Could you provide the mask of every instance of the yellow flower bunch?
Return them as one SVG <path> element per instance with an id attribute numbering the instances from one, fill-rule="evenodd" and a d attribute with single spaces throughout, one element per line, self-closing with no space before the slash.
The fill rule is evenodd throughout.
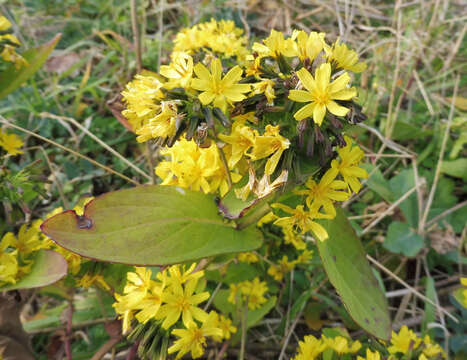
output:
<path id="1" fill-rule="evenodd" d="M 7 232 L 2 238 L 0 242 L 0 287 L 9 284 L 14 284 L 25 275 L 30 272 L 35 252 L 41 249 L 46 249 L 50 247 L 50 244 L 42 238 L 39 228 L 41 220 L 37 220 L 29 227 L 25 224 L 22 225 L 16 235 L 11 232 Z"/>
<path id="2" fill-rule="evenodd" d="M 0 57 L 5 61 L 14 63 L 16 68 L 18 69 L 23 66 L 27 66 L 28 64 L 26 60 L 20 55 L 14 49 L 22 44 L 20 42 L 16 36 L 7 32 L 11 27 L 11 22 L 4 16 L 0 14 Z"/>
<path id="3" fill-rule="evenodd" d="M 21 154 L 24 152 L 20 150 L 19 150 L 24 144 L 24 143 L 19 136 L 13 133 L 8 133 L 5 131 L 1 131 L 0 129 L 0 147 L 2 147 L 8 154 L 13 156 L 16 155 Z"/>
<path id="4" fill-rule="evenodd" d="M 356 360 L 379 360 L 388 358 L 393 360 L 402 359 L 416 359 L 421 360 L 446 358 L 446 356 L 442 348 L 427 335 L 422 339 L 417 336 L 413 331 L 409 329 L 404 325 L 398 333 L 392 332 L 391 346 L 386 347 L 382 353 L 380 345 L 379 350 L 366 347 L 365 357 L 358 355 Z M 330 349 L 340 356 L 347 354 L 356 354 L 362 348 L 362 344 L 358 341 L 352 341 L 347 338 L 342 336 L 338 336 L 331 338 L 323 335 L 318 339 L 311 335 L 304 337 L 303 341 L 299 341 L 299 345 L 294 360 L 311 360 L 324 358 L 323 353 Z"/>
<path id="5" fill-rule="evenodd" d="M 462 305 L 467 308 L 467 279 L 466 277 L 462 277 L 460 281 L 463 286 L 462 290 L 461 291 L 463 298 L 463 302 L 461 302 Z"/>
<path id="6" fill-rule="evenodd" d="M 359 63 L 357 54 L 338 41 L 331 45 L 326 43 L 324 33 L 310 32 L 295 30 L 290 38 L 273 29 L 265 40 L 255 42 L 248 50 L 246 39 L 232 21 L 212 20 L 181 31 L 176 37 L 169 64 L 161 66 L 159 75 L 145 70 L 128 84 L 122 94 L 127 107 L 123 112 L 132 126 L 139 142 L 156 140 L 163 158 L 154 171 L 162 180 L 162 185 L 174 185 L 206 193 L 218 194 L 222 198 L 231 191 L 241 201 L 253 201 L 268 196 L 284 186 L 302 184 L 300 168 L 316 162 L 318 168 L 306 182 L 304 187 L 296 191 L 297 196 L 305 196 L 305 203 L 293 207 L 279 203 L 272 205 L 276 210 L 289 215 L 275 218 L 273 223 L 282 228 L 285 241 L 302 251 L 306 246 L 301 236 L 310 231 L 321 242 L 329 236 L 317 220 L 336 217 L 335 202 L 346 200 L 361 187 L 359 179 L 369 176 L 359 165 L 364 152 L 342 133 L 345 122 L 353 123 L 364 119 L 360 106 L 354 102 L 357 92 L 351 84 L 350 71 L 361 72 L 365 63 Z"/>
<path id="7" fill-rule="evenodd" d="M 246 47 L 247 39 L 243 34 L 243 30 L 236 27 L 233 21 L 229 20 L 222 20 L 218 21 L 212 19 L 208 22 L 199 24 L 187 29 L 182 29 L 177 35 L 174 41 L 174 51 L 183 51 L 191 54 L 201 51 L 206 51 L 211 54 L 223 57 L 237 57 L 238 61 L 244 59 L 248 52 Z"/>
<path id="8" fill-rule="evenodd" d="M 311 259 L 313 252 L 305 249 L 297 258 L 297 259 L 290 262 L 287 255 L 283 255 L 282 259 L 278 263 L 277 265 L 271 265 L 269 268 L 267 273 L 271 276 L 277 281 L 282 281 L 285 275 L 289 273 L 299 264 L 307 263 Z"/>
<path id="9" fill-rule="evenodd" d="M 264 295 L 268 290 L 266 283 L 262 281 L 257 277 L 250 281 L 245 281 L 235 284 L 230 284 L 230 291 L 228 301 L 233 304 L 237 304 L 240 300 L 243 304 L 248 303 L 248 309 L 253 310 L 260 308 L 267 300 Z"/>
<path id="10" fill-rule="evenodd" d="M 236 330 L 229 319 L 212 311 L 208 313 L 198 306 L 209 298 L 209 292 L 200 290 L 199 280 L 204 276 L 204 271 L 194 271 L 197 264 L 192 264 L 188 269 L 180 265 L 173 265 L 156 274 L 154 279 L 151 269 L 137 267 L 134 272 L 127 272 L 127 282 L 123 290 L 123 294 L 114 293 L 116 301 L 113 306 L 122 320 L 124 334 L 129 332 L 133 318 L 142 324 L 152 321 L 158 322 L 162 328 L 178 338 L 168 350 L 169 354 L 177 352 L 177 360 L 190 351 L 193 358 L 198 358 L 203 354 L 206 343 L 206 337 L 210 337 L 215 341 L 221 341 L 229 338 Z M 177 324 L 184 326 L 176 329 Z"/>

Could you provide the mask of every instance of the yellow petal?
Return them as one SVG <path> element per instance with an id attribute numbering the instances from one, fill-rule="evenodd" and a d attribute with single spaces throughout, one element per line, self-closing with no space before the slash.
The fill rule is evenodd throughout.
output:
<path id="1" fill-rule="evenodd" d="M 299 90 L 290 90 L 289 95 L 289 99 L 290 99 L 297 102 L 310 102 L 314 100 L 313 96 L 312 95 L 309 91 Z"/>
<path id="2" fill-rule="evenodd" d="M 316 103 L 309 103 L 300 109 L 294 114 L 294 118 L 298 121 L 302 120 L 305 118 L 310 117 L 313 115 L 313 111 L 316 105 Z"/>
<path id="3" fill-rule="evenodd" d="M 350 77 L 348 73 L 344 73 L 341 75 L 332 82 L 329 87 L 329 93 L 332 94 L 336 93 L 346 88 L 346 86 L 350 81 Z"/>
<path id="4" fill-rule="evenodd" d="M 324 92 L 327 91 L 327 88 L 329 84 L 331 73 L 331 65 L 328 63 L 323 63 L 316 71 L 315 76 L 315 80 L 318 88 L 320 92 Z"/>
<path id="5" fill-rule="evenodd" d="M 355 88 L 351 88 L 349 89 L 345 89 L 332 94 L 331 93 L 331 98 L 337 100 L 349 100 L 356 96 L 357 94 L 357 92 Z"/>
<path id="6" fill-rule="evenodd" d="M 215 81 L 219 82 L 221 81 L 222 69 L 222 65 L 220 59 L 219 59 L 215 58 L 217 59 L 212 60 L 211 65 L 211 70 L 212 76 Z"/>
<path id="7" fill-rule="evenodd" d="M 210 104 L 213 100 L 215 98 L 215 94 L 211 92 L 202 92 L 198 97 L 202 104 L 205 105 Z"/>
<path id="8" fill-rule="evenodd" d="M 319 224 L 315 222 L 311 222 L 310 227 L 310 228 L 313 233 L 318 239 L 319 241 L 323 241 L 327 239 L 328 238 L 328 234 L 326 230 Z"/>
<path id="9" fill-rule="evenodd" d="M 208 80 L 210 77 L 211 76 L 207 68 L 201 63 L 197 63 L 194 67 L 194 71 L 197 76 L 201 79 Z"/>
<path id="10" fill-rule="evenodd" d="M 225 86 L 231 85 L 240 80 L 243 72 L 243 71 L 238 65 L 234 67 L 225 75 L 225 76 L 222 81 Z"/>
<path id="11" fill-rule="evenodd" d="M 312 92 L 316 87 L 315 81 L 309 71 L 304 68 L 302 68 L 296 73 L 302 84 L 308 91 Z"/>
<path id="12" fill-rule="evenodd" d="M 321 104 L 316 104 L 316 105 L 313 110 L 313 118 L 314 122 L 320 126 L 322 124 L 324 117 L 326 113 L 326 106 Z"/>
<path id="13" fill-rule="evenodd" d="M 326 105 L 327 109 L 333 114 L 337 116 L 344 116 L 348 113 L 349 109 L 339 105 L 334 101 L 329 101 Z"/>

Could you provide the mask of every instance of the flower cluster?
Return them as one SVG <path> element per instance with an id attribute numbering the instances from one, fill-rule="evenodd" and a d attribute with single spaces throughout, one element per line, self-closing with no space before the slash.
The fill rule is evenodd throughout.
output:
<path id="1" fill-rule="evenodd" d="M 264 295 L 268 290 L 266 283 L 262 281 L 257 277 L 250 281 L 245 281 L 235 284 L 230 284 L 230 291 L 228 301 L 233 304 L 237 304 L 240 300 L 243 304 L 247 303 L 250 310 L 254 310 L 260 308 L 267 300 Z"/>
<path id="2" fill-rule="evenodd" d="M 248 49 L 246 39 L 232 21 L 211 21 L 180 31 L 176 37 L 170 63 L 161 67 L 158 74 L 147 71 L 138 74 L 122 93 L 127 108 L 123 111 L 141 143 L 153 139 L 162 147 L 161 154 L 164 158 L 154 169 L 164 185 L 174 185 L 208 193 L 216 193 L 223 197 L 231 191 L 239 199 L 246 202 L 265 197 L 288 185 L 299 186 L 295 192 L 298 197 L 305 196 L 305 204 L 294 205 L 278 203 L 273 206 L 283 217 L 274 219 L 274 224 L 282 228 L 288 242 L 304 248 L 301 236 L 310 231 L 319 241 L 328 238 L 326 230 L 315 220 L 336 217 L 334 202 L 347 200 L 352 193 L 357 193 L 361 186 L 359 179 L 369 176 L 359 165 L 364 152 L 342 133 L 346 123 L 354 124 L 365 119 L 360 106 L 356 103 L 357 89 L 351 86 L 351 72 L 362 72 L 367 65 L 359 61 L 356 53 L 338 40 L 330 45 L 325 40 L 325 33 L 296 31 L 288 38 L 274 30 L 261 42 L 256 42 Z"/>
<path id="3" fill-rule="evenodd" d="M 202 291 L 202 285 L 199 281 L 204 275 L 204 271 L 194 271 L 196 264 L 192 264 L 187 270 L 185 266 L 175 265 L 171 266 L 156 274 L 154 280 L 150 269 L 139 267 L 133 272 L 127 273 L 127 281 L 122 294 L 116 293 L 114 306 L 115 310 L 122 320 L 124 334 L 130 330 L 133 319 L 142 324 L 153 322 L 159 323 L 162 328 L 178 338 L 168 350 L 169 354 L 177 352 L 177 360 L 190 351 L 193 358 L 197 358 L 203 355 L 207 337 L 211 337 L 215 342 L 230 338 L 231 334 L 236 331 L 230 320 L 212 310 L 208 313 L 198 306 L 210 297 L 209 291 Z"/>
<path id="4" fill-rule="evenodd" d="M 427 335 L 422 339 L 404 325 L 398 333 L 393 332 L 389 347 L 378 344 L 366 348 L 365 357 L 358 355 L 356 360 L 380 360 L 388 358 L 393 360 L 404 359 L 410 360 L 411 359 L 425 360 L 432 359 L 441 359 L 446 357 L 444 352 L 440 345 L 436 343 Z M 299 346 L 294 360 L 311 360 L 325 358 L 325 353 L 331 351 L 339 355 L 350 354 L 357 354 L 362 348 L 362 344 L 358 341 L 352 341 L 347 338 L 342 336 L 338 336 L 331 338 L 323 335 L 318 339 L 312 335 L 304 336 L 303 341 L 299 341 Z"/>
<path id="5" fill-rule="evenodd" d="M 28 64 L 26 60 L 14 50 L 20 45 L 21 44 L 17 37 L 9 32 L 12 25 L 8 19 L 4 16 L 0 14 L 0 57 L 6 62 L 10 62 L 14 64 L 17 69 L 23 66 L 27 66 Z"/>
<path id="6" fill-rule="evenodd" d="M 24 143 L 19 136 L 13 133 L 9 133 L 5 131 L 0 131 L 0 147 L 2 147 L 7 153 L 8 154 L 13 156 L 16 155 L 21 154 L 24 152 L 19 149 L 24 145 Z"/>

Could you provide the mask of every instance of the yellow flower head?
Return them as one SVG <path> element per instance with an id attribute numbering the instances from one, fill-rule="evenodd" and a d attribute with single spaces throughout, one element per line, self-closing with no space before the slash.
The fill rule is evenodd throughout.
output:
<path id="1" fill-rule="evenodd" d="M 257 255 L 255 253 L 251 252 L 242 252 L 244 253 L 239 253 L 237 256 L 238 261 L 242 262 L 251 263 L 255 263 L 259 261 L 259 259 Z"/>
<path id="2" fill-rule="evenodd" d="M 241 80 L 243 71 L 238 65 L 234 67 L 222 78 L 222 65 L 220 59 L 215 59 L 211 61 L 210 72 L 202 63 L 197 63 L 194 68 L 194 72 L 198 78 L 192 79 L 192 88 L 201 91 L 198 97 L 203 105 L 207 105 L 213 103 L 213 106 L 219 108 L 225 113 L 227 109 L 227 106 L 246 98 L 247 97 L 243 94 L 250 91 L 250 84 L 239 84 L 238 81 Z"/>
<path id="3" fill-rule="evenodd" d="M 294 360 L 313 360 L 321 354 L 326 348 L 326 344 L 320 339 L 315 338 L 312 334 L 304 337 L 303 341 L 299 341 L 299 346 L 297 355 L 294 358 Z"/>
<path id="4" fill-rule="evenodd" d="M 166 289 L 162 295 L 163 304 L 155 315 L 155 318 L 159 320 L 163 320 L 162 325 L 163 329 L 167 329 L 177 322 L 181 315 L 184 324 L 187 328 L 193 320 L 204 321 L 207 317 L 207 312 L 196 306 L 208 299 L 210 295 L 209 292 L 195 293 L 198 281 L 198 279 L 191 279 L 183 285 L 177 281 L 172 282 L 171 286 Z"/>
<path id="5" fill-rule="evenodd" d="M 152 138 L 160 138 L 171 137 L 175 135 L 177 129 L 176 125 L 177 119 L 177 107 L 174 101 L 162 101 L 159 109 L 159 113 L 152 118 L 151 118 L 144 124 L 136 130 L 136 134 L 139 135 L 136 140 L 139 142 L 144 142 Z"/>
<path id="6" fill-rule="evenodd" d="M 253 90 L 251 94 L 251 96 L 253 96 L 259 94 L 264 94 L 266 97 L 268 106 L 269 105 L 274 105 L 273 101 L 275 98 L 274 85 L 274 81 L 269 79 L 261 79 L 261 81 L 256 83 L 252 84 Z"/>
<path id="7" fill-rule="evenodd" d="M 15 241 L 14 233 L 13 235 L 11 232 L 5 234 L 2 238 L 0 242 L 0 287 L 6 283 L 16 283 L 16 279 L 18 272 L 18 262 L 17 258 L 18 252 L 17 250 L 7 250 Z"/>
<path id="8" fill-rule="evenodd" d="M 312 32 L 309 34 L 302 30 L 294 30 L 292 35 L 292 39 L 296 41 L 295 46 L 295 51 L 300 60 L 303 61 L 306 59 L 313 61 L 323 49 L 325 45 L 325 39 L 324 41 L 325 34 L 323 33 Z"/>
<path id="9" fill-rule="evenodd" d="M 122 92 L 122 96 L 128 108 L 121 112 L 128 120 L 135 131 L 145 124 L 151 119 L 155 117 L 160 111 L 160 101 L 165 97 L 161 90 L 163 83 L 153 74 L 147 71 L 146 73 L 135 76 L 134 80 L 126 85 L 126 89 Z"/>
<path id="10" fill-rule="evenodd" d="M 0 31 L 4 31 L 9 29 L 11 27 L 11 23 L 5 16 L 1 15 L 0 16 Z"/>
<path id="11" fill-rule="evenodd" d="M 409 328 L 404 324 L 397 335 L 393 330 L 391 341 L 391 345 L 387 350 L 392 354 L 399 353 L 406 354 L 410 351 L 418 348 L 421 342 L 421 340 L 413 331 L 408 329 Z"/>
<path id="12" fill-rule="evenodd" d="M 272 155 L 267 161 L 265 167 L 265 174 L 272 175 L 284 151 L 289 148 L 290 142 L 288 139 L 280 135 L 279 130 L 280 130 L 279 126 L 266 125 L 264 134 L 256 137 L 255 143 L 251 152 L 250 156 L 252 160 L 258 160 Z"/>
<path id="13" fill-rule="evenodd" d="M 358 193 L 361 188 L 361 185 L 358 179 L 361 178 L 368 178 L 367 172 L 362 168 L 358 166 L 364 156 L 364 152 L 357 146 L 352 146 L 352 139 L 345 135 L 346 146 L 337 149 L 340 159 L 340 161 L 336 159 L 332 160 L 331 164 L 331 168 L 340 173 L 344 179 L 344 181 L 353 192 Z"/>
<path id="14" fill-rule="evenodd" d="M 195 191 L 202 191 L 206 193 L 213 193 L 219 189 L 222 196 L 228 189 L 227 176 L 219 154 L 219 150 L 214 142 L 208 148 L 201 148 L 193 141 L 188 141 L 183 138 L 175 143 L 171 148 L 161 150 L 161 154 L 170 157 L 170 160 L 160 162 L 155 170 L 156 174 L 163 179 L 162 185 L 176 185 L 185 188 L 189 188 Z M 239 174 L 231 172 L 231 177 L 233 182 L 237 182 L 242 178 Z"/>
<path id="15" fill-rule="evenodd" d="M 24 144 L 24 143 L 19 136 L 13 133 L 10 134 L 6 132 L 4 132 L 0 130 L 0 147 L 2 147 L 7 153 L 11 155 L 16 155 L 21 154 L 24 152 L 20 150 L 19 150 Z"/>
<path id="16" fill-rule="evenodd" d="M 284 228 L 291 227 L 295 230 L 295 229 L 299 230 L 301 234 L 311 231 L 320 241 L 325 241 L 328 237 L 327 231 L 319 224 L 313 220 L 316 218 L 323 218 L 323 215 L 321 215 L 316 212 L 306 211 L 303 205 L 298 205 L 294 210 L 288 206 L 278 203 L 270 205 L 274 208 L 282 210 L 287 213 L 292 215 L 289 217 L 283 217 L 276 220 L 273 224 L 280 226 Z"/>
<path id="17" fill-rule="evenodd" d="M 168 65 L 162 65 L 160 68 L 160 74 L 170 80 L 164 84 L 164 88 L 170 89 L 178 87 L 181 87 L 186 89 L 190 87 L 192 77 L 193 69 L 193 58 L 185 52 L 174 52 L 171 56 L 172 62 Z"/>
<path id="18" fill-rule="evenodd" d="M 228 166 L 232 169 L 242 158 L 252 146 L 254 146 L 256 140 L 255 138 L 259 135 L 257 131 L 253 129 L 248 126 L 244 125 L 245 121 L 243 120 L 237 120 L 232 124 L 232 129 L 230 135 L 220 134 L 218 136 L 221 140 L 227 144 L 230 144 L 231 146 L 230 156 L 228 160 Z"/>
<path id="19" fill-rule="evenodd" d="M 327 54 L 327 60 L 330 62 L 335 64 L 336 69 L 343 69 L 359 73 L 365 70 L 367 66 L 366 63 L 362 62 L 358 63 L 358 56 L 356 52 L 350 49 L 344 44 L 339 44 L 339 39 L 333 44 L 332 48 L 324 47 Z"/>
<path id="20" fill-rule="evenodd" d="M 289 94 L 289 99 L 298 102 L 305 102 L 309 103 L 296 112 L 294 116 L 297 122 L 311 116 L 316 124 L 321 125 L 325 116 L 327 110 L 337 116 L 345 116 L 349 110 L 333 100 L 350 100 L 356 96 L 356 88 L 347 88 L 347 84 L 351 81 L 349 76 L 346 72 L 331 82 L 331 65 L 328 63 L 324 63 L 316 70 L 314 78 L 304 67 L 297 71 L 297 75 L 303 86 L 307 90 L 291 90 Z"/>
<path id="21" fill-rule="evenodd" d="M 272 276 L 276 281 L 282 281 L 283 277 L 287 274 L 293 270 L 296 264 L 296 261 L 289 261 L 287 256 L 285 255 L 284 255 L 277 265 L 273 265 L 269 267 L 268 272 L 268 274 Z"/>
<path id="22" fill-rule="evenodd" d="M 308 190 L 304 190 L 296 191 L 297 194 L 307 195 L 306 203 L 309 208 L 315 208 L 318 210 L 323 206 L 324 213 L 331 216 L 332 218 L 336 216 L 336 212 L 333 203 L 335 201 L 344 201 L 348 199 L 349 193 L 341 190 L 345 190 L 349 187 L 344 181 L 335 179 L 338 173 L 337 169 L 331 168 L 324 174 L 319 183 L 317 183 L 310 177 L 305 184 Z"/>
<path id="23" fill-rule="evenodd" d="M 186 327 L 186 329 L 174 329 L 171 333 L 179 338 L 174 343 L 168 350 L 169 355 L 178 351 L 176 359 L 179 359 L 191 351 L 191 358 L 195 359 L 201 357 L 204 353 L 204 348 L 206 344 L 206 336 L 217 337 L 222 337 L 223 333 L 221 329 L 217 327 L 218 323 L 218 315 L 212 311 L 203 322 L 202 326 L 200 327 L 194 322 L 189 323 Z"/>
<path id="24" fill-rule="evenodd" d="M 423 354 L 427 356 L 428 358 L 435 357 L 440 354 L 443 358 L 446 358 L 446 355 L 444 351 L 440 345 L 432 341 L 432 339 L 427 335 L 426 334 L 423 340 Z"/>
<path id="25" fill-rule="evenodd" d="M 332 349 L 337 353 L 340 355 L 345 354 L 351 353 L 352 354 L 356 353 L 361 347 L 361 343 L 358 341 L 352 342 L 347 339 L 347 338 L 340 336 L 339 336 L 332 338 L 327 338 L 323 336 L 324 337 L 324 341 L 327 347 Z"/>
<path id="26" fill-rule="evenodd" d="M 244 304 L 248 300 L 248 309 L 253 310 L 260 308 L 267 300 L 264 296 L 268 289 L 266 282 L 261 282 L 257 276 L 256 278 L 251 281 L 244 281 L 237 284 L 230 284 L 230 293 L 228 299 L 230 303 L 236 304 L 240 295 Z"/>
<path id="27" fill-rule="evenodd" d="M 379 352 L 378 351 L 372 352 L 368 347 L 366 350 L 366 357 L 364 358 L 360 356 L 357 357 L 357 360 L 381 360 L 381 357 Z"/>
<path id="28" fill-rule="evenodd" d="M 291 39 L 284 39 L 284 34 L 273 29 L 270 34 L 268 38 L 264 39 L 262 44 L 255 42 L 252 47 L 253 51 L 257 52 L 260 57 L 271 57 L 276 58 L 281 55 L 288 57 L 294 56 L 294 41 Z"/>

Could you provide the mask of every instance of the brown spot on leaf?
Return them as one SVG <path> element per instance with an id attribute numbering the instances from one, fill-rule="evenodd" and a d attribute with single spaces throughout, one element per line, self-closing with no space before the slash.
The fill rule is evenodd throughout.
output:
<path id="1" fill-rule="evenodd" d="M 88 229 L 92 228 L 93 224 L 92 220 L 89 218 L 84 217 L 86 216 L 79 216 L 78 214 L 77 224 L 79 229 Z"/>

